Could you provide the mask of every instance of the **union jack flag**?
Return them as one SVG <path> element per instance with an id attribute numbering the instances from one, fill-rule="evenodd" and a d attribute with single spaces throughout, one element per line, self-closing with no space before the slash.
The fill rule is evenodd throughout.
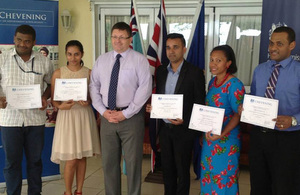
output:
<path id="1" fill-rule="evenodd" d="M 153 76 L 155 73 L 156 68 L 162 64 L 163 63 L 167 63 L 168 61 L 167 57 L 166 56 L 166 41 L 167 33 L 165 16 L 166 14 L 165 9 L 164 0 L 161 0 L 161 3 L 159 13 L 156 19 L 153 36 L 152 35 L 152 39 L 150 42 L 147 53 L 147 57 L 151 68 L 151 72 Z"/>
<path id="2" fill-rule="evenodd" d="M 152 40 L 150 42 L 147 53 L 147 58 L 150 65 L 150 69 L 153 76 L 154 76 L 157 68 L 159 66 L 162 64 L 168 63 L 168 59 L 166 55 L 166 36 L 167 38 L 166 21 L 165 17 L 166 15 L 164 1 L 165 0 L 161 0 L 160 8 L 159 13 L 156 19 L 153 36 L 152 35 Z M 161 163 L 156 161 L 160 161 L 160 147 L 158 137 L 158 121 L 154 119 L 150 119 L 149 122 L 149 133 L 152 150 L 151 153 L 151 171 L 154 172 L 155 167 Z M 152 92 L 155 93 L 155 87 Z"/>

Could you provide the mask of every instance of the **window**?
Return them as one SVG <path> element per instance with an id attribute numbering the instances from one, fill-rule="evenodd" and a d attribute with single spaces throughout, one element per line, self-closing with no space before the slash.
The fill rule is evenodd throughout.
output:
<path id="1" fill-rule="evenodd" d="M 115 23 L 123 21 L 129 24 L 130 20 L 130 16 L 109 15 L 105 17 L 105 52 L 110 51 L 112 50 L 111 41 L 110 36 L 111 38 L 111 30 L 113 26 Z M 140 25 L 140 27 L 142 32 L 140 32 L 142 36 L 145 48 L 147 48 L 149 44 L 149 25 L 150 19 L 149 21 L 149 16 L 142 16 L 144 15 L 138 17 Z"/>
<path id="2" fill-rule="evenodd" d="M 215 45 L 221 45 L 226 44 L 230 45 L 233 49 L 235 53 L 236 57 L 236 61 L 238 69 L 236 76 L 243 82 L 246 87 L 246 91 L 249 92 L 249 87 L 251 83 L 252 79 L 252 75 L 254 70 L 259 62 L 260 35 L 261 33 L 261 8 L 257 7 L 251 8 L 220 8 L 216 9 L 216 24 Z"/>
<path id="3" fill-rule="evenodd" d="M 95 25 L 99 27 L 98 37 L 100 37 L 100 40 L 98 41 L 100 45 L 100 49 L 99 49 L 98 53 L 96 53 L 97 56 L 104 53 L 112 50 L 111 41 L 110 36 L 111 38 L 111 29 L 114 24 L 121 21 L 125 22 L 129 24 L 130 20 L 130 7 L 126 8 L 113 9 L 105 8 L 101 8 L 100 6 L 99 10 L 100 16 L 99 25 Z M 140 32 L 142 36 L 143 40 L 144 48 L 147 48 L 149 43 L 150 29 L 153 28 L 151 22 L 153 15 L 151 11 L 153 10 L 145 9 L 138 9 L 139 12 L 138 18 L 142 32 Z M 142 14 L 140 14 L 141 11 Z M 152 32 L 151 35 L 152 37 Z"/>
<path id="4" fill-rule="evenodd" d="M 207 83 L 211 79 L 211 75 L 208 68 L 209 62 L 209 54 L 213 47 L 222 44 L 227 44 L 231 46 L 235 52 L 237 61 L 238 71 L 235 75 L 243 82 L 245 86 L 249 86 L 251 82 L 253 70 L 258 65 L 260 41 L 261 15 L 261 7 L 215 7 L 213 8 L 205 8 L 205 69 L 206 79 Z M 110 32 L 112 25 L 119 21 L 123 21 L 129 23 L 130 18 L 130 5 L 123 5 L 118 8 L 114 5 L 110 6 L 105 4 L 105 7 L 98 6 L 100 18 L 98 25 L 99 29 L 96 33 L 96 37 L 100 37 L 99 42 L 100 48 L 97 54 L 97 56 L 108 51 L 112 50 L 110 36 Z M 168 33 L 174 33 L 172 32 L 182 33 L 184 36 L 188 45 L 196 8 L 196 3 L 194 6 L 188 5 L 183 10 L 182 6 L 168 4 L 166 7 L 166 20 Z M 144 5 L 138 5 L 138 17 L 141 29 L 141 35 L 143 39 L 144 47 L 146 52 L 152 36 L 155 22 L 159 9 L 159 5 L 154 5 L 146 4 Z"/>

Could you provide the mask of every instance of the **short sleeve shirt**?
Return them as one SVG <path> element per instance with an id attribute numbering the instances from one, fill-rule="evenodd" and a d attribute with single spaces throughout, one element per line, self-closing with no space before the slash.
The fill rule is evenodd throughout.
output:
<path id="1" fill-rule="evenodd" d="M 50 84 L 53 71 L 53 67 L 51 63 L 49 58 L 47 58 L 38 52 L 33 51 L 28 61 L 24 62 L 22 58 L 17 54 L 15 49 L 14 49 L 4 52 L 0 56 L 0 96 L 6 96 L 6 86 L 23 85 L 30 85 L 39 84 L 41 89 L 41 97 L 43 93 L 45 88 L 45 83 Z M 46 116 L 46 112 L 38 109 L 6 109 L 0 109 L 0 125 L 9 127 L 10 126 L 37 126 L 45 124 Z"/>

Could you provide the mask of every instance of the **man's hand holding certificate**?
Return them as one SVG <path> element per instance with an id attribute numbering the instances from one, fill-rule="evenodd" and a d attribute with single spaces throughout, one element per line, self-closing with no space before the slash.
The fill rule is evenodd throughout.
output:
<path id="1" fill-rule="evenodd" d="M 37 85 L 27 85 L 11 86 L 7 86 L 6 91 L 7 110 L 8 109 L 27 109 L 40 108 L 42 107 L 41 98 L 41 93 L 40 86 L 39 84 Z"/>
<path id="2" fill-rule="evenodd" d="M 249 95 L 245 95 L 244 97 L 243 108 L 244 109 L 241 115 L 241 121 L 247 123 L 264 127 L 272 129 L 274 129 L 276 123 L 277 122 L 272 120 L 276 118 L 277 118 L 279 101 L 275 99 L 273 99 L 261 97 Z"/>
<path id="3" fill-rule="evenodd" d="M 87 99 L 87 80 L 86 78 L 83 78 L 79 79 L 56 79 L 55 82 L 54 101 L 66 101 L 70 100 L 77 101 L 81 101 L 79 100 L 86 101 Z"/>
<path id="4" fill-rule="evenodd" d="M 196 104 L 194 104 L 190 121 L 189 125 L 189 129 L 192 129 L 204 132 L 207 132 L 212 131 L 212 133 L 217 135 L 221 135 L 222 128 L 225 109 L 207 106 Z"/>
<path id="5" fill-rule="evenodd" d="M 183 115 L 183 95 L 181 94 L 172 95 L 162 94 L 152 94 L 152 109 L 150 114 L 150 118 L 165 119 L 178 119 L 176 118 L 182 119 Z"/>

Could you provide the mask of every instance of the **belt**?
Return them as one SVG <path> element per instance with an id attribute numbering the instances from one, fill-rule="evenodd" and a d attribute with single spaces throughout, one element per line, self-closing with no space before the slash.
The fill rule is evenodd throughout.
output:
<path id="1" fill-rule="evenodd" d="M 116 107 L 113 109 L 109 109 L 111 108 L 106 107 L 106 109 L 111 110 L 120 111 L 124 110 L 128 108 L 128 106 L 126 107 Z"/>
<path id="2" fill-rule="evenodd" d="M 264 133 L 274 133 L 278 131 L 276 130 L 263 127 L 258 127 L 259 130 Z"/>
<path id="3" fill-rule="evenodd" d="M 163 121 L 163 125 L 168 128 L 170 129 L 174 128 L 175 125 L 171 124 L 172 123 L 167 123 Z"/>
<path id="4" fill-rule="evenodd" d="M 258 129 L 260 132 L 267 133 L 276 133 L 285 134 L 298 133 L 298 131 L 300 135 L 300 128 L 299 130 L 291 131 L 278 130 L 266 128 L 264 127 L 258 127 Z"/>

